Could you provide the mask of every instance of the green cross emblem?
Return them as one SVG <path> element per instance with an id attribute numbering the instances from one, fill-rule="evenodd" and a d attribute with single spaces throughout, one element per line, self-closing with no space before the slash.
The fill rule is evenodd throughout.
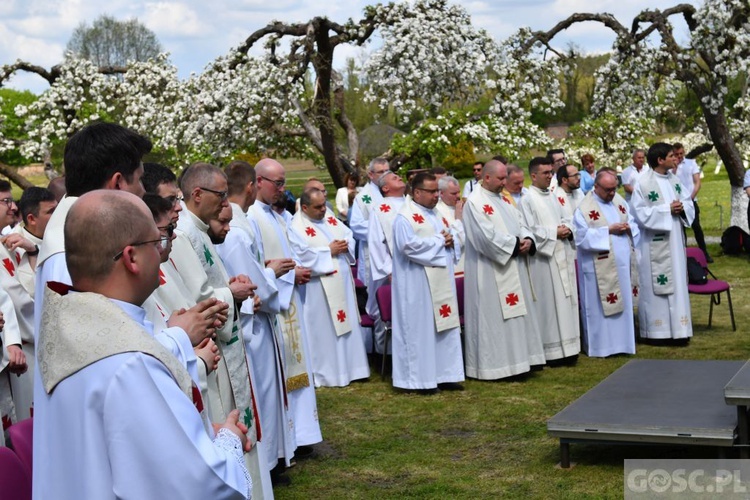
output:
<path id="1" fill-rule="evenodd" d="M 213 266 L 214 262 L 210 251 L 206 245 L 204 243 L 204 257 L 209 265 L 209 266 Z"/>
<path id="2" fill-rule="evenodd" d="M 655 191 L 651 191 L 648 195 L 648 197 L 651 202 L 655 202 L 658 200 L 659 196 L 659 194 Z"/>
<path id="3" fill-rule="evenodd" d="M 668 279 L 666 275 L 662 274 L 660 274 L 657 278 L 657 283 L 660 285 L 664 285 L 667 283 Z"/>
<path id="4" fill-rule="evenodd" d="M 681 187 L 679 183 L 675 184 L 675 189 L 679 196 L 680 193 L 681 195 Z"/>
<path id="5" fill-rule="evenodd" d="M 252 413 L 249 407 L 245 409 L 243 416 L 243 422 L 248 428 L 248 430 L 251 426 L 253 420 Z"/>
<path id="6" fill-rule="evenodd" d="M 368 195 L 363 195 L 362 197 L 362 201 L 367 204 L 370 204 L 372 200 L 372 198 Z"/>

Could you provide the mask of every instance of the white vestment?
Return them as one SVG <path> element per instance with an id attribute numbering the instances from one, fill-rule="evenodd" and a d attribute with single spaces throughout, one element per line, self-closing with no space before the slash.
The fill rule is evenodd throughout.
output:
<path id="1" fill-rule="evenodd" d="M 526 255 L 517 255 L 518 247 L 523 239 L 529 238 L 533 243 L 533 236 L 522 220 L 521 214 L 513 205 L 509 198 L 492 193 L 480 187 L 470 195 L 464 207 L 463 216 L 467 239 L 465 269 L 465 331 L 466 373 L 469 377 L 481 379 L 497 379 L 520 374 L 530 370 L 531 365 L 543 365 L 545 361 L 542 339 L 537 318 L 539 307 L 535 303 L 529 273 Z M 518 282 L 521 291 L 509 291 L 501 295 L 496 277 L 500 273 L 512 275 Z M 522 297 L 527 312 L 522 315 L 505 318 L 502 309 L 503 303 L 516 301 Z"/>
<path id="2" fill-rule="evenodd" d="M 621 175 L 621 180 L 623 186 L 627 185 L 635 188 L 636 185 L 641 175 L 651 169 L 647 163 L 643 165 L 640 171 L 637 170 L 635 166 L 631 164 L 631 165 L 624 169 Z M 631 203 L 632 194 L 625 191 L 625 198 L 628 203 Z"/>
<path id="3" fill-rule="evenodd" d="M 310 445 L 323 441 L 318 419 L 317 404 L 310 363 L 309 343 L 303 322 L 300 320 L 303 314 L 295 283 L 295 272 L 292 270 L 277 280 L 277 284 L 279 292 L 279 306 L 281 311 L 295 312 L 300 330 L 299 338 L 301 345 L 296 347 L 304 358 L 307 377 L 310 383 L 293 390 L 287 387 L 290 410 L 294 427 L 295 442 L 297 446 Z M 286 224 L 279 215 L 272 211 L 270 206 L 257 200 L 248 212 L 255 220 L 256 240 L 265 259 L 284 258 L 295 258 L 289 245 L 286 230 Z M 264 241 L 260 224 L 266 224 L 270 229 L 269 236 L 274 237 L 274 241 Z M 272 255 L 269 250 L 273 248 L 280 250 L 281 255 Z M 277 321 L 282 321 L 283 315 L 277 315 Z M 265 219 L 261 222 L 257 221 L 261 217 Z"/>
<path id="4" fill-rule="evenodd" d="M 601 215 L 608 223 L 601 227 L 591 227 L 579 208 L 573 218 L 577 250 L 580 284 L 579 289 L 583 328 L 584 351 L 591 357 L 604 357 L 620 353 L 635 354 L 634 310 L 633 289 L 631 281 L 631 250 L 631 238 L 627 234 L 617 235 L 609 234 L 609 226 L 621 221 L 621 213 L 617 205 L 611 202 L 606 203 L 592 190 L 588 196 L 594 197 L 600 208 Z M 595 266 L 595 262 L 601 253 L 613 251 L 620 288 L 620 293 L 612 297 L 612 300 L 623 300 L 623 311 L 609 316 L 604 315 Z M 637 245 L 640 238 L 640 232 L 629 210 L 626 217 L 631 230 L 633 241 Z M 627 211 L 627 202 L 619 204 Z"/>
<path id="5" fill-rule="evenodd" d="M 272 497 L 270 471 L 263 447 L 255 446 L 258 436 L 262 434 L 260 418 L 257 412 L 257 404 L 250 360 L 246 356 L 240 323 L 235 316 L 229 315 L 226 324 L 217 333 L 216 343 L 222 355 L 216 369 L 207 376 L 209 397 L 208 404 L 209 416 L 214 422 L 223 421 L 234 408 L 240 409 L 240 419 L 248 428 L 248 439 L 255 445 L 245 456 L 247 467 L 254 480 L 253 497 L 258 498 Z M 177 231 L 185 235 L 190 242 L 193 253 L 199 257 L 204 273 L 198 276 L 205 276 L 206 282 L 196 289 L 213 289 L 219 298 L 231 292 L 228 286 L 229 278 L 216 249 L 207 234 L 208 226 L 189 210 L 185 210 L 180 218 Z M 189 250 L 177 253 L 174 257 L 175 266 L 187 286 L 186 274 L 196 273 L 195 266 L 187 266 Z M 236 314 L 232 306 L 229 314 Z M 234 299 L 230 298 L 231 303 L 235 306 Z M 245 301 L 253 301 L 250 297 Z M 226 325 L 232 325 L 231 329 Z"/>
<path id="6" fill-rule="evenodd" d="M 451 279 L 447 286 L 451 287 L 455 297 L 455 282 L 453 278 L 453 264 L 459 260 L 461 253 L 460 243 L 454 233 L 454 249 L 446 248 L 444 236 L 440 233 L 445 227 L 437 213 L 414 203 L 409 204 L 424 217 L 423 223 L 432 225 L 436 233 L 430 238 L 419 238 L 401 210 L 394 223 L 394 240 L 392 294 L 393 322 L 393 386 L 404 389 L 434 389 L 438 384 L 464 381 L 464 372 L 460 333 L 460 326 L 439 332 L 436 331 L 435 316 L 425 266 L 447 268 Z"/>
<path id="7" fill-rule="evenodd" d="M 366 313 L 373 318 L 375 325 L 375 336 L 376 342 L 383 337 L 385 327 L 381 320 L 375 292 L 382 283 L 377 283 L 371 272 L 369 253 L 369 218 L 374 209 L 383 203 L 383 196 L 375 183 L 369 181 L 357 195 L 350 210 L 349 226 L 358 244 L 357 267 L 357 276 L 367 288 L 368 296 L 366 304 Z M 374 348 L 371 344 L 370 336 L 365 334 L 364 338 L 368 352 L 374 352 Z"/>
<path id="8" fill-rule="evenodd" d="M 354 261 L 354 240 L 351 230 L 339 221 L 329 210 L 322 220 L 312 220 L 301 211 L 296 213 L 288 232 L 290 245 L 303 266 L 311 270 L 311 279 L 300 292 L 306 331 L 310 333 L 310 348 L 315 387 L 326 386 L 343 387 L 356 380 L 369 378 L 370 370 L 360 325 L 354 282 L 351 272 L 351 265 Z M 329 246 L 317 246 L 317 242 L 330 244 L 334 239 L 345 239 L 348 243 L 349 251 L 333 258 Z M 322 279 L 337 279 L 344 296 L 336 298 L 327 295 Z M 338 320 L 352 330 L 338 336 L 330 311 L 335 311 Z M 299 224 L 313 230 L 309 233 L 317 238 L 312 242 L 307 234 L 300 234 Z"/>
<path id="9" fill-rule="evenodd" d="M 85 367 L 64 379 L 48 395 L 43 388 L 35 403 L 34 432 L 33 494 L 35 499 L 63 498 L 98 499 L 133 498 L 143 499 L 194 498 L 246 499 L 248 485 L 241 466 L 241 451 L 217 445 L 209 438 L 193 403 L 180 388 L 165 365 L 154 357 L 137 351 L 107 357 Z M 147 331 L 143 310 L 135 306 L 115 302 L 136 322 Z"/>
<path id="10" fill-rule="evenodd" d="M 453 230 L 457 236 L 462 247 L 465 245 L 465 231 L 463 221 L 455 219 L 455 207 L 448 206 L 440 199 L 434 209 L 446 220 L 442 221 Z M 462 253 L 461 257 L 457 264 L 454 266 L 454 270 L 456 277 L 464 276 L 464 263 L 465 255 Z"/>
<path id="11" fill-rule="evenodd" d="M 34 344 L 34 300 L 22 283 L 19 276 L 22 251 L 10 251 L 0 243 L 0 286 L 10 296 L 15 312 L 15 319 L 6 320 L 5 330 L 17 329 L 20 334 L 20 346 L 26 357 L 28 365 L 28 371 L 18 376 L 13 375 L 10 380 L 17 421 L 24 420 L 32 416 L 33 398 Z M 2 346 L 12 345 L 4 342 Z"/>
<path id="12" fill-rule="evenodd" d="M 639 281 L 640 285 L 639 310 L 640 337 L 653 339 L 688 338 L 692 336 L 691 308 L 687 287 L 686 253 L 682 226 L 690 227 L 694 217 L 694 208 L 689 190 L 683 188 L 678 195 L 673 186 L 675 179 L 671 172 L 665 175 L 649 170 L 639 178 L 631 199 L 631 207 L 641 232 L 639 263 Z M 653 245 L 668 238 L 668 254 L 660 257 L 661 264 L 671 269 L 671 278 L 674 291 L 669 294 L 654 294 L 654 285 L 667 280 L 668 273 L 655 273 L 655 258 Z M 683 202 L 684 218 L 671 214 L 670 203 L 677 199 Z M 658 186 L 660 193 L 653 189 L 654 183 Z"/>
<path id="13" fill-rule="evenodd" d="M 374 352 L 383 353 L 385 333 L 385 326 L 381 319 L 376 299 L 377 289 L 384 285 L 388 284 L 392 271 L 393 223 L 405 200 L 403 196 L 397 197 L 384 197 L 378 205 L 372 208 L 368 224 L 368 262 L 371 281 L 368 286 L 367 312 L 372 316 L 370 312 L 373 307 L 377 314 L 373 317 L 375 325 L 374 332 Z M 370 339 L 366 338 L 366 346 L 370 347 Z M 391 353 L 391 345 L 387 354 Z"/>
<path id="14" fill-rule="evenodd" d="M 540 305 L 539 322 L 544 344 L 545 358 L 549 361 L 576 355 L 580 352 L 579 319 L 577 294 L 574 262 L 570 258 L 570 254 L 566 246 L 573 244 L 567 240 L 557 240 L 557 226 L 563 224 L 571 228 L 570 219 L 564 217 L 560 204 L 556 197 L 557 192 L 543 191 L 531 185 L 527 194 L 523 197 L 520 208 L 527 226 L 533 233 L 537 251 L 530 264 L 533 288 Z"/>
<path id="15" fill-rule="evenodd" d="M 256 239 L 255 222 L 244 213 L 239 205 L 232 203 L 233 217 L 225 241 L 216 247 L 226 267 L 228 273 L 232 275 L 247 274 L 257 287 L 255 294 L 261 299 L 261 308 L 256 314 L 252 314 L 253 302 L 249 299 L 245 301 L 240 310 L 243 336 L 247 355 L 252 367 L 262 425 L 262 437 L 270 469 L 274 468 L 282 457 L 288 467 L 295 448 L 293 426 L 289 411 L 284 383 L 283 354 L 283 342 L 276 318 L 279 312 L 279 293 L 275 273 L 272 269 L 264 267 L 264 257 Z"/>

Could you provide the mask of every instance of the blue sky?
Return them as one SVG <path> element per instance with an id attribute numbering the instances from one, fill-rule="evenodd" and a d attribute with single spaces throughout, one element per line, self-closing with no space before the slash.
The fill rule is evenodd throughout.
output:
<path id="1" fill-rule="evenodd" d="M 127 0 L 0 0 L 0 65 L 20 59 L 48 68 L 61 61 L 66 44 L 74 29 L 83 21 L 90 23 L 103 13 L 120 19 L 137 18 L 155 33 L 184 78 L 192 72 L 199 72 L 212 60 L 240 43 L 250 34 L 273 20 L 304 22 L 316 16 L 326 16 L 341 23 L 350 18 L 359 19 L 365 5 L 376 3 L 372 1 L 352 0 L 324 1 L 310 0 L 212 0 L 208 2 L 195 0 L 155 1 Z M 582 0 L 468 0 L 459 2 L 470 14 L 475 25 L 484 28 L 498 40 L 502 40 L 524 25 L 537 29 L 548 29 L 572 13 L 592 11 L 612 13 L 627 27 L 636 13 L 646 8 L 667 8 L 681 2 L 674 0 L 601 0 L 597 2 Z M 610 31 L 592 23 L 574 26 L 556 41 L 563 48 L 572 41 L 588 53 L 606 52 L 614 39 Z M 20 75 L 13 78 L 6 86 L 40 92 L 46 88 L 46 82 L 33 75 Z M 337 48 L 337 59 L 342 66 L 346 57 L 364 58 L 370 48 L 341 47 Z M 684 37 L 685 27 L 678 27 L 676 35 Z M 700 0 L 686 0 L 697 5 Z"/>

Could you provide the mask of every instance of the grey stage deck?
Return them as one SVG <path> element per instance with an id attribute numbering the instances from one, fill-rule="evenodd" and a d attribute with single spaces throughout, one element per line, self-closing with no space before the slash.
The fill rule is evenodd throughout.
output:
<path id="1" fill-rule="evenodd" d="M 740 457 L 744 459 L 750 458 L 750 419 L 748 414 L 750 406 L 750 362 L 747 362 L 728 383 L 724 389 L 724 393 L 726 404 L 736 406 L 738 429 L 738 436 L 737 443 L 740 448 Z"/>
<path id="2" fill-rule="evenodd" d="M 725 402 L 724 388 L 743 365 L 742 361 L 646 360 L 631 360 L 547 422 L 548 434 L 561 439 L 562 465 L 566 467 L 567 443 L 574 441 L 598 441 L 638 443 L 666 443 L 717 446 L 733 446 L 737 421 L 737 410 Z"/>

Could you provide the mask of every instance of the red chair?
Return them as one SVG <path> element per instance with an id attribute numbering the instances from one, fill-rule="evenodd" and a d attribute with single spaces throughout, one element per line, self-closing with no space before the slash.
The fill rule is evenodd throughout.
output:
<path id="1" fill-rule="evenodd" d="M 8 432 L 11 446 L 22 463 L 26 468 L 30 477 L 32 473 L 32 461 L 33 439 L 33 418 L 29 418 L 15 424 L 8 428 Z"/>
<path id="2" fill-rule="evenodd" d="M 13 451 L 5 447 L 0 447 L 0 500 L 30 500 L 32 497 L 32 488 L 31 477 L 19 458 Z"/>
<path id="3" fill-rule="evenodd" d="M 688 283 L 688 290 L 690 294 L 706 295 L 710 295 L 710 304 L 708 326 L 711 329 L 713 309 L 714 304 L 720 305 L 721 301 L 721 293 L 726 292 L 733 332 L 736 328 L 730 291 L 730 286 L 728 282 L 716 279 L 716 276 L 708 269 L 705 255 L 700 248 L 690 247 L 685 250 L 687 250 L 687 257 L 693 257 L 703 268 L 712 279 L 708 279 L 707 283 L 701 285 Z"/>
<path id="4" fill-rule="evenodd" d="M 388 350 L 389 338 L 392 332 L 391 328 L 392 316 L 392 310 L 391 285 L 383 285 L 376 290 L 376 298 L 380 312 L 381 320 L 385 325 L 384 344 L 381 371 L 381 376 L 384 381 L 385 379 L 385 370 L 387 354 Z"/>

